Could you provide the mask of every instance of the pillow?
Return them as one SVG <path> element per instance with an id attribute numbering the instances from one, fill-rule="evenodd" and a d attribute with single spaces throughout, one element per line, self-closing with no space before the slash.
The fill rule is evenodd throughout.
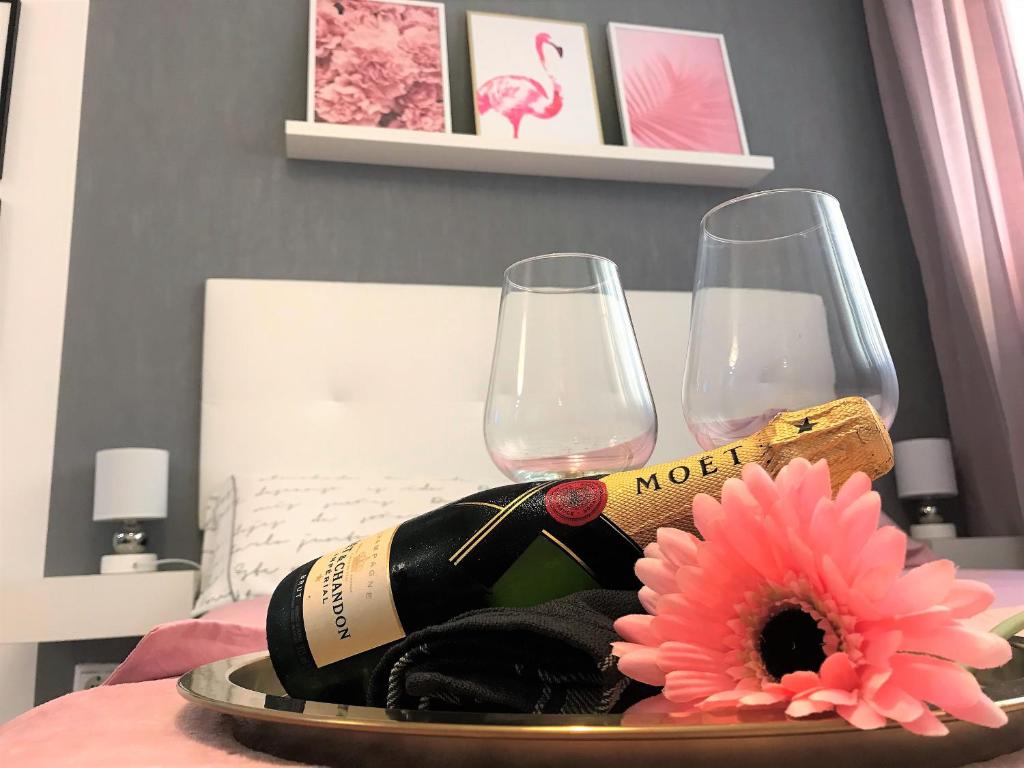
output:
<path id="1" fill-rule="evenodd" d="M 235 621 L 223 616 L 219 618 L 208 616 L 200 620 L 180 620 L 161 624 L 151 629 L 106 681 L 103 685 L 114 685 L 177 677 L 196 667 L 229 657 L 266 650 L 267 646 L 265 629 L 267 606 L 267 598 L 239 603 L 236 618 L 245 613 L 245 621 Z"/>
<path id="2" fill-rule="evenodd" d="M 440 480 L 379 477 L 270 475 L 254 476 L 232 476 L 208 498 L 201 519 L 204 530 L 200 593 L 193 610 L 194 617 L 223 605 L 271 593 L 278 583 L 293 569 L 329 551 L 491 486 L 456 477 Z"/>
<path id="3" fill-rule="evenodd" d="M 238 602 L 222 605 L 207 612 L 197 620 L 204 621 L 215 621 L 220 623 L 253 628 L 265 631 L 267 614 L 270 600 L 270 596 L 265 595 Z"/>

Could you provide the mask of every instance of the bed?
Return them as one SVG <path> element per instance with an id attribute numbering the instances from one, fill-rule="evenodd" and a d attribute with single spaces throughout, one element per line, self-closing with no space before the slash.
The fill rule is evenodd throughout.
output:
<path id="1" fill-rule="evenodd" d="M 305 543 L 278 534 L 305 497 L 329 498 L 335 509 L 359 508 L 367 526 L 380 527 L 381 515 L 401 518 L 425 509 L 424 505 L 476 487 L 504 483 L 485 452 L 481 424 L 499 295 L 497 288 L 210 279 L 207 284 L 204 323 L 199 526 L 204 529 L 203 584 L 194 619 L 158 627 L 146 637 L 104 686 L 49 702 L 0 727 L 0 764 L 15 766 L 249 766 L 282 763 L 235 743 L 224 717 L 186 705 L 173 689 L 177 675 L 202 663 L 265 648 L 264 620 L 267 588 L 284 574 L 266 573 L 268 560 L 245 557 L 280 547 L 279 557 L 316 556 L 334 543 L 326 535 Z M 675 292 L 629 292 L 630 309 L 660 417 L 655 462 L 689 454 L 698 450 L 680 418 L 678 402 L 689 313 L 690 294 Z M 980 620 L 991 623 L 1024 602 L 1024 571 L 972 573 L 993 585 L 998 595 L 994 611 Z M 245 527 L 231 517 L 249 502 Z M 306 530 L 316 525 L 312 518 L 299 524 Z M 324 501 L 309 514 L 322 514 Z"/>

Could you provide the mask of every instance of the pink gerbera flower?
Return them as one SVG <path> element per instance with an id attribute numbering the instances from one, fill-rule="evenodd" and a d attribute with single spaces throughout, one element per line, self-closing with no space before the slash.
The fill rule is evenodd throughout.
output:
<path id="1" fill-rule="evenodd" d="M 1000 666 L 1009 660 L 1012 650 L 1003 638 L 970 628 L 961 621 L 991 605 L 994 593 L 984 583 L 956 579 L 954 563 L 941 559 L 903 573 L 907 536 L 892 526 L 877 528 L 881 502 L 864 473 L 853 474 L 832 500 L 828 463 L 795 459 L 773 479 L 758 464 L 745 465 L 741 478 L 726 481 L 720 503 L 706 494 L 694 498 L 694 520 L 704 540 L 679 530 L 662 528 L 635 567 L 644 584 L 639 597 L 650 615 L 623 616 L 614 626 L 625 641 L 613 644 L 621 672 L 635 680 L 663 687 L 661 694 L 636 705 L 633 710 L 680 713 L 724 707 L 781 706 L 793 718 L 833 711 L 858 728 L 879 728 L 890 718 L 916 734 L 943 735 L 948 731 L 927 706 L 931 702 L 958 718 L 994 728 L 1007 723 L 1006 715 L 984 694 L 974 676 L 960 664 L 981 668 Z"/>

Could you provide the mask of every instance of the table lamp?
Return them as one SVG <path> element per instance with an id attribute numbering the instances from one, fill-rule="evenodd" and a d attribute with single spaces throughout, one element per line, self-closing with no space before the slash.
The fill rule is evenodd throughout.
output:
<path id="1" fill-rule="evenodd" d="M 99 569 L 102 574 L 155 571 L 157 567 L 157 555 L 146 551 L 147 536 L 138 521 L 167 518 L 167 506 L 169 454 L 165 450 L 146 448 L 118 448 L 98 451 L 96 455 L 93 521 L 122 521 L 122 526 L 113 536 L 114 554 L 103 555 Z"/>
<path id="2" fill-rule="evenodd" d="M 948 439 L 935 438 L 924 438 L 901 441 L 894 443 L 896 480 L 898 494 L 901 499 L 912 499 L 918 502 L 918 522 L 910 526 L 910 537 L 919 540 L 956 537 L 956 529 L 952 523 L 945 522 L 939 513 L 936 500 L 953 497 L 958 493 L 950 443 Z"/>

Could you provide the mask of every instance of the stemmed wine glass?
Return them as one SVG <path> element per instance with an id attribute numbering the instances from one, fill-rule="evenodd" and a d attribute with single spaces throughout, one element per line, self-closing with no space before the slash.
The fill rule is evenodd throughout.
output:
<path id="1" fill-rule="evenodd" d="M 578 253 L 556 253 L 521 260 L 506 269 L 484 421 L 485 441 L 493 461 L 503 473 L 515 482 L 546 480 L 617 471 L 643 466 L 653 451 L 657 432 L 656 413 L 615 263 L 603 257 Z"/>
<path id="2" fill-rule="evenodd" d="M 688 427 L 704 450 L 716 447 L 756 431 L 778 412 L 812 406 L 845 396 L 860 395 L 869 401 L 889 428 L 897 411 L 898 387 L 894 366 L 873 306 L 838 201 L 830 195 L 812 190 L 783 189 L 747 195 L 721 204 L 706 214 L 702 222 L 683 390 L 683 408 Z"/>

